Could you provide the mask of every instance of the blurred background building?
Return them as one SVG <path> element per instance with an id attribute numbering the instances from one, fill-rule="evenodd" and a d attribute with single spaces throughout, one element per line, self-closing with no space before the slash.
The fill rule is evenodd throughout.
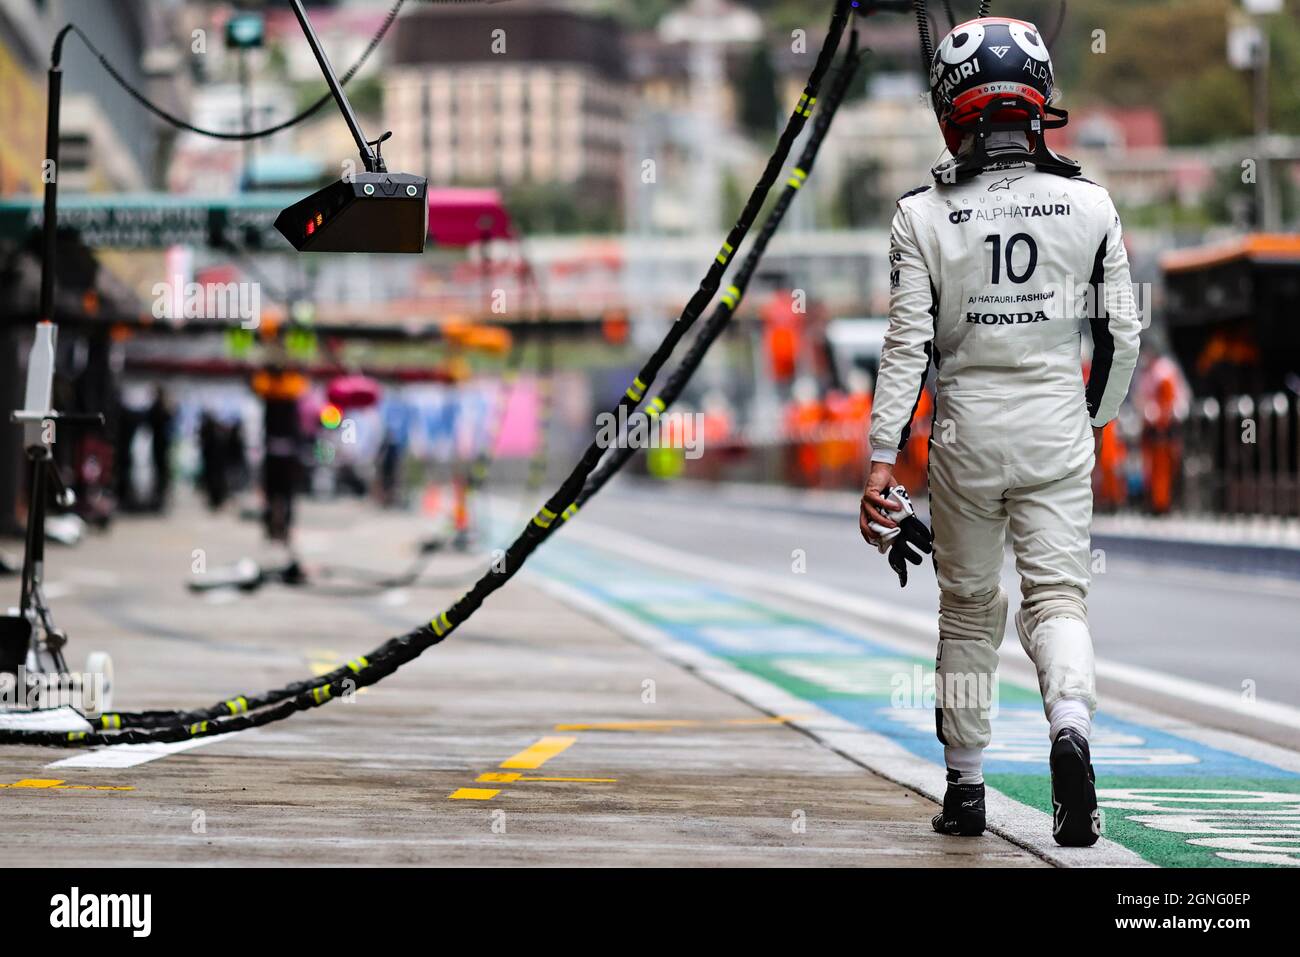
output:
<path id="1" fill-rule="evenodd" d="M 394 131 L 393 163 L 425 174 L 437 185 L 495 185 L 522 195 L 555 192 L 576 210 L 585 225 L 613 231 L 619 223 L 628 128 L 625 113 L 629 100 L 622 31 L 614 20 L 538 0 L 518 0 L 500 8 L 455 5 L 427 6 L 402 19 L 392 41 L 391 64 L 384 78 L 384 125 Z"/>

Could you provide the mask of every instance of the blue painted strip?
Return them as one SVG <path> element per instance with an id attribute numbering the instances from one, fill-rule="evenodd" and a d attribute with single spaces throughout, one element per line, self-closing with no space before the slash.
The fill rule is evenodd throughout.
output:
<path id="1" fill-rule="evenodd" d="M 943 749 L 935 737 L 932 700 L 924 697 L 926 677 L 933 674 L 933 660 L 914 657 L 813 619 L 793 615 L 728 588 L 641 565 L 567 540 L 536 556 L 543 572 L 650 623 L 677 640 L 707 652 L 786 689 L 853 724 L 890 737 L 921 758 L 940 765 Z M 1108 716 L 1103 705 L 1094 726 L 1093 757 L 1097 773 L 1150 778 L 1223 778 L 1300 780 L 1294 772 L 1154 728 Z M 988 773 L 1044 773 L 1048 763 L 1047 725 L 1037 690 L 1002 681 L 985 768 Z"/>

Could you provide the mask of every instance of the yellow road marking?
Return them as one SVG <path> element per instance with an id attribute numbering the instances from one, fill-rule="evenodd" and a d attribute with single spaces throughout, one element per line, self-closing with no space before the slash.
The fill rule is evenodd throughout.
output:
<path id="1" fill-rule="evenodd" d="M 686 727 L 699 725 L 704 722 L 695 721 L 662 719 L 658 720 L 613 722 L 560 724 L 555 725 L 555 731 L 621 730 L 669 730 L 679 727 Z"/>
<path id="2" fill-rule="evenodd" d="M 563 782 L 586 783 L 616 783 L 617 779 L 609 778 L 565 777 L 539 776 L 526 776 L 516 772 L 485 772 L 476 778 L 477 783 L 512 783 L 517 781 L 532 782 Z"/>
<path id="3" fill-rule="evenodd" d="M 456 800 L 489 800 L 500 793 L 499 789 L 469 788 L 463 787 L 457 789 L 449 795 L 449 799 Z"/>
<path id="4" fill-rule="evenodd" d="M 636 721 L 560 724 L 555 725 L 555 731 L 581 731 L 594 730 L 641 731 L 672 730 L 678 728 L 717 726 L 761 726 L 787 723 L 805 717 L 800 715 L 784 715 L 764 718 L 729 719 L 720 721 L 668 719 Z"/>
<path id="5" fill-rule="evenodd" d="M 11 784 L 0 784 L 0 789 L 64 790 L 130 791 L 136 789 L 132 786 L 103 786 L 81 785 L 66 785 L 62 779 L 23 779 Z"/>
<path id="6" fill-rule="evenodd" d="M 577 741 L 576 737 L 543 737 L 532 745 L 501 763 L 499 767 L 509 769 L 519 769 L 530 770 L 539 768 L 547 761 L 564 751 Z"/>
<path id="7" fill-rule="evenodd" d="M 546 736 L 502 762 L 499 767 L 505 769 L 535 770 L 552 758 L 566 750 L 577 741 L 576 737 Z M 476 779 L 476 783 L 553 782 L 576 783 L 616 783 L 617 779 L 611 778 L 564 777 L 554 776 L 525 776 L 517 770 L 483 772 Z M 500 789 L 486 788 L 462 787 L 449 794 L 449 800 L 490 800 L 500 793 Z"/>

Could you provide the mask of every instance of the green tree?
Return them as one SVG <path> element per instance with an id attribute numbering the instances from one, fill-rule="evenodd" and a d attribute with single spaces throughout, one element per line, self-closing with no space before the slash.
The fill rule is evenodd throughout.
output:
<path id="1" fill-rule="evenodd" d="M 855 161 L 847 167 L 838 185 L 837 200 L 830 210 L 831 225 L 836 228 L 861 228 L 881 225 L 887 215 L 887 201 L 881 194 L 878 184 L 882 167 L 877 159 L 866 158 Z"/>
<path id="2" fill-rule="evenodd" d="M 740 111 L 741 126 L 754 137 L 771 137 L 775 132 L 779 110 L 776 91 L 777 79 L 770 52 L 765 43 L 760 43 L 754 49 L 746 65 L 742 80 Z"/>
<path id="3" fill-rule="evenodd" d="M 1234 0 L 1092 0 L 1085 4 L 1070 4 L 1071 16 L 1057 47 L 1067 47 L 1078 60 L 1077 81 L 1070 100 L 1130 106 L 1154 106 L 1162 113 L 1171 143 L 1184 145 L 1243 135 L 1253 130 L 1251 75 L 1228 66 L 1226 53 L 1228 14 L 1238 6 Z M 1270 37 L 1271 62 L 1270 113 L 1274 130 L 1300 134 L 1300 0 L 1290 0 L 1286 13 L 1265 18 Z M 1094 52 L 1094 33 L 1103 30 L 1104 52 Z"/>

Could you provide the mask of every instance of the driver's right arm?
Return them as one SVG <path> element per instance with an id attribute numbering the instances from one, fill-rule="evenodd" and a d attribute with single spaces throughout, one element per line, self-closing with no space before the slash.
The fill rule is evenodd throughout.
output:
<path id="1" fill-rule="evenodd" d="M 884 503 L 879 493 L 893 484 L 892 466 L 908 437 L 910 422 L 926 378 L 934 329 L 935 290 L 918 241 L 912 214 L 900 203 L 896 211 L 891 230 L 890 257 L 890 321 L 885 337 L 873 401 L 870 436 L 872 466 L 862 505 L 863 513 L 871 519 L 892 525 L 874 506 Z"/>

